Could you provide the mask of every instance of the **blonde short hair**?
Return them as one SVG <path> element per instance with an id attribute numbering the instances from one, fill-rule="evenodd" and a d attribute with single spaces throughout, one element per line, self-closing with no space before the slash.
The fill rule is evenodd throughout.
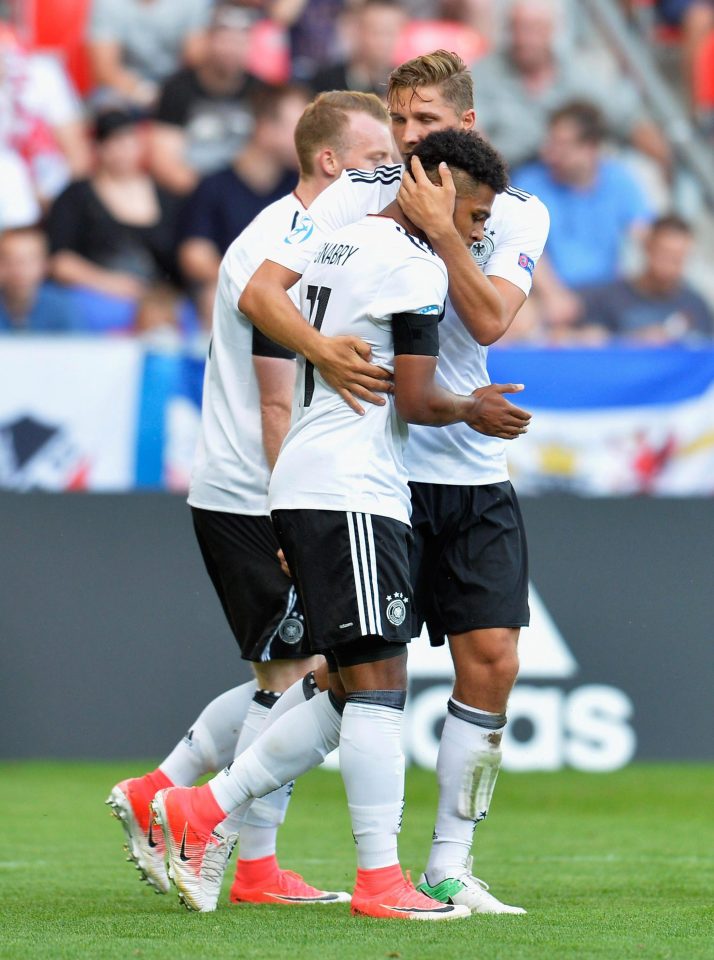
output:
<path id="1" fill-rule="evenodd" d="M 438 87 L 445 101 L 454 107 L 455 111 L 460 114 L 473 108 L 474 95 L 472 77 L 464 61 L 455 53 L 440 49 L 431 53 L 411 59 L 393 70 L 388 79 L 387 99 L 390 103 L 396 89 L 410 89 L 417 94 L 419 87 L 434 86 Z"/>
<path id="2" fill-rule="evenodd" d="M 390 120 L 387 111 L 381 100 L 375 94 L 352 91 L 331 91 L 319 94 L 306 108 L 297 124 L 295 132 L 295 141 L 301 173 L 308 176 L 314 174 L 314 160 L 316 152 L 321 148 L 329 147 L 338 152 L 344 151 L 349 121 L 349 113 L 362 112 L 387 125 Z"/>

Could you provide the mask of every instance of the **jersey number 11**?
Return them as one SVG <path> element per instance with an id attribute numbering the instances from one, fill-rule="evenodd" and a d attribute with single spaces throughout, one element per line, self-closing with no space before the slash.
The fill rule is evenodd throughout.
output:
<path id="1" fill-rule="evenodd" d="M 332 289 L 326 286 L 320 287 L 308 284 L 306 297 L 310 304 L 309 321 L 318 332 L 322 325 Z M 307 360 L 305 370 L 304 407 L 309 407 L 315 390 L 314 365 Z"/>

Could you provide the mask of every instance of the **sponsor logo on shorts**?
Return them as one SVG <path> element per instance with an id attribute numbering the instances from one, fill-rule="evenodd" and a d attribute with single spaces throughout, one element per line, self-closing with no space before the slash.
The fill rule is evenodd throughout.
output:
<path id="1" fill-rule="evenodd" d="M 386 614 L 388 621 L 397 627 L 404 623 L 407 611 L 406 606 L 408 599 L 401 593 L 396 593 L 387 597 L 388 605 L 386 610 Z"/>
<path id="2" fill-rule="evenodd" d="M 297 644 L 302 638 L 304 634 L 304 628 L 303 624 L 299 619 L 291 617 L 285 620 L 280 626 L 278 631 L 281 640 L 285 643 L 291 645 Z"/>
<path id="3" fill-rule="evenodd" d="M 442 307 L 438 305 L 428 305 L 430 306 L 422 307 L 415 312 L 420 315 L 434 315 L 439 316 L 442 311 Z"/>

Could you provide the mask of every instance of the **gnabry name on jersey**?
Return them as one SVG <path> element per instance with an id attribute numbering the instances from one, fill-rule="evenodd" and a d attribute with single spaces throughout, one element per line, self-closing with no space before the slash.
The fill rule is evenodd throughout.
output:
<path id="1" fill-rule="evenodd" d="M 359 250 L 359 247 L 338 243 L 324 243 L 315 255 L 313 262 L 332 265 L 344 266 L 351 256 Z"/>

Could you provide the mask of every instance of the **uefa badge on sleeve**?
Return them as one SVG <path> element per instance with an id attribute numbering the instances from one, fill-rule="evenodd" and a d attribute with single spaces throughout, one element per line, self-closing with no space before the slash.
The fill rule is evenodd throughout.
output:
<path id="1" fill-rule="evenodd" d="M 535 267 L 535 264 L 532 258 L 530 258 L 526 253 L 520 253 L 518 259 L 518 265 L 525 270 L 532 278 Z"/>
<path id="2" fill-rule="evenodd" d="M 297 223 L 292 230 L 284 239 L 284 243 L 291 245 L 298 245 L 308 240 L 314 230 L 314 224 L 311 218 L 308 214 L 304 214 Z"/>

